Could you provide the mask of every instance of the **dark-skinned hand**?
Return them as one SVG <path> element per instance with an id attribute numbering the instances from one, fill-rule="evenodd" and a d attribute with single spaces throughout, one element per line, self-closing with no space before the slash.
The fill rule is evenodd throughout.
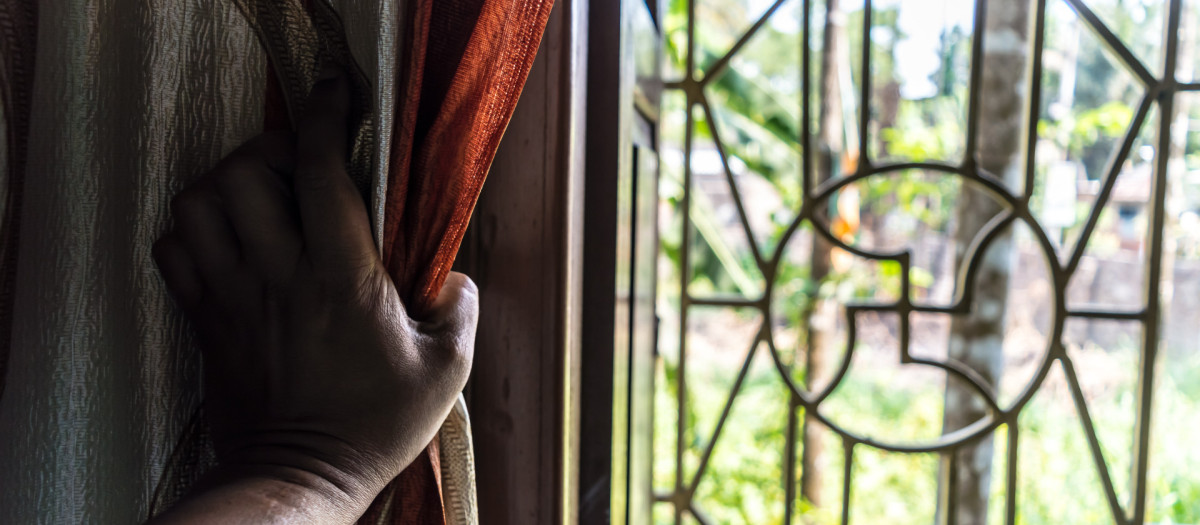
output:
<path id="1" fill-rule="evenodd" d="M 470 368 L 478 308 L 476 287 L 464 275 L 452 274 L 427 320 L 411 320 L 379 257 L 363 200 L 346 172 L 349 88 L 343 76 L 332 72 L 316 84 L 296 133 L 266 134 L 249 141 L 172 201 L 174 228 L 156 243 L 153 254 L 169 289 L 195 328 L 204 354 L 205 405 L 218 453 L 218 466 L 188 498 L 156 520 L 160 523 L 352 523 L 389 481 L 401 472 L 433 438 L 466 380 Z"/>

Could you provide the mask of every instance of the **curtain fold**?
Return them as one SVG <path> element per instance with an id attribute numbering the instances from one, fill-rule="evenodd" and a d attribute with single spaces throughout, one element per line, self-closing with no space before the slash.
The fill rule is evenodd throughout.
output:
<path id="1" fill-rule="evenodd" d="M 510 119 L 536 54 L 554 0 L 416 0 L 409 60 L 403 90 L 403 104 L 397 107 L 396 127 L 387 192 L 384 237 L 384 259 L 397 282 L 407 287 L 402 292 L 419 313 L 429 307 L 447 277 L 502 135 Z"/>
<path id="2" fill-rule="evenodd" d="M 167 229 L 169 199 L 241 143 L 262 131 L 266 57 L 245 16 L 229 1 L 149 2 L 142 0 L 2 0 L 2 10 L 37 11 L 29 21 L 31 70 L 21 74 L 27 97 L 28 125 L 24 136 L 12 137 L 28 146 L 23 170 L 6 165 L 4 179 L 21 212 L 7 215 L 20 240 L 4 247 L 11 256 L 2 271 L 15 273 L 9 318 L 0 320 L 11 325 L 0 422 L 0 523 L 137 523 L 143 520 L 201 399 L 200 362 L 189 327 L 174 306 L 151 259 L 152 242 Z M 17 105 L 8 106 L 14 84 L 4 84 L 6 128 Z M 23 179 L 23 190 L 12 192 L 18 179 Z"/>
<path id="3" fill-rule="evenodd" d="M 431 306 L 449 273 L 501 137 L 511 117 L 537 51 L 554 0 L 415 0 L 411 5 L 409 39 L 405 54 L 396 112 L 385 201 L 383 236 L 383 259 L 413 313 L 419 316 Z M 391 486 L 368 514 L 372 519 L 387 506 L 389 496 L 400 505 L 400 512 L 377 523 L 446 523 L 438 466 L 425 469 L 428 459 L 437 457 L 430 449 Z"/>
<path id="4" fill-rule="evenodd" d="M 37 4 L 30 2 L 0 2 L 0 136 L 0 143 L 5 147 L 0 153 L 0 166 L 4 167 L 3 178 L 0 182 L 0 232 L 0 340 L 0 396 L 3 395 L 11 341 L 15 281 L 16 277 L 16 247 L 19 243 L 21 208 L 28 146 L 27 142 L 33 84 L 33 70 L 36 57 L 37 19 Z"/>
<path id="5" fill-rule="evenodd" d="M 149 248 L 164 225 L 166 200 L 238 144 L 264 129 L 286 128 L 296 121 L 320 64 L 334 61 L 350 73 L 355 98 L 350 172 L 368 202 L 383 257 L 415 317 L 429 308 L 448 274 L 495 152 L 535 57 L 553 0 L 216 0 L 159 5 L 138 0 L 78 0 L 42 5 L 36 0 L 4 0 L 0 4 L 0 160 L 3 170 L 0 218 L 0 471 L 20 473 L 0 490 L 0 522 L 132 522 L 171 505 L 213 461 L 199 404 L 198 358 L 190 333 L 167 297 L 149 258 Z M 438 438 L 376 501 L 362 523 L 474 523 L 470 429 L 461 397 Z"/>

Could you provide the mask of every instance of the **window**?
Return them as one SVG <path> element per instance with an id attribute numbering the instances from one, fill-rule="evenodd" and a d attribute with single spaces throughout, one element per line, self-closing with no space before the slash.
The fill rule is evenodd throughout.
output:
<path id="1" fill-rule="evenodd" d="M 1200 523 L 1200 403 L 1200 345 L 1193 334 L 1200 317 L 1200 84 L 1194 80 L 1200 7 L 1175 0 L 1033 0 L 1026 2 L 938 0 L 670 0 L 663 14 L 667 61 L 661 128 L 660 355 L 654 390 L 654 523 Z"/>

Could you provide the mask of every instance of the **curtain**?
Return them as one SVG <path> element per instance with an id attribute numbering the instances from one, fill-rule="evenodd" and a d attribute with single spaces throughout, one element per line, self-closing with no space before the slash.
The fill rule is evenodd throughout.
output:
<path id="1" fill-rule="evenodd" d="M 335 62 L 352 73 L 355 127 L 349 170 L 368 202 L 382 255 L 414 313 L 428 307 L 448 273 L 489 166 L 536 53 L 553 0 L 191 0 L 184 2 L 132 0 L 0 0 L 0 243 L 0 500 L 1 523 L 136 523 L 172 504 L 213 461 L 201 409 L 199 356 L 187 326 L 170 301 L 149 256 L 152 243 L 165 228 L 168 199 L 240 143 L 266 129 L 284 128 L 296 121 L 320 63 Z M 372 523 L 470 523 L 476 521 L 469 423 L 461 399 L 436 440 L 381 496 L 362 521 Z"/>

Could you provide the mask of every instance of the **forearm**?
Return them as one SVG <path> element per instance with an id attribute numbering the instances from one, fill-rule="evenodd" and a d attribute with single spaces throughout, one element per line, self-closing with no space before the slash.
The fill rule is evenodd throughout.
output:
<path id="1" fill-rule="evenodd" d="M 353 524 L 366 510 L 372 499 L 362 494 L 352 495 L 318 475 L 292 468 L 269 466 L 262 467 L 218 468 L 205 477 L 198 488 L 164 514 L 149 520 L 148 525 L 228 524 L 232 525 L 293 524 Z"/>

